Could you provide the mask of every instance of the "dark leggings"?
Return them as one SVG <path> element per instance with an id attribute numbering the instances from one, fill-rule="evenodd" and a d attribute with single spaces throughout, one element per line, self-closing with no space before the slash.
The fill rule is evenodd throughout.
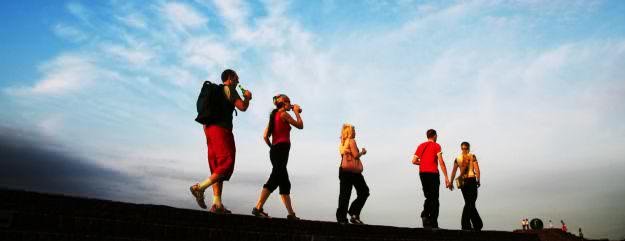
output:
<path id="1" fill-rule="evenodd" d="M 279 194 L 284 195 L 290 194 L 291 185 L 288 174 L 287 170 L 288 156 L 289 158 L 290 143 L 282 142 L 275 145 L 271 146 L 270 153 L 270 158 L 272 165 L 272 171 L 269 178 L 266 183 L 263 187 L 267 189 L 272 193 L 276 188 L 280 188 Z"/>
<path id="2" fill-rule="evenodd" d="M 476 230 L 478 231 L 482 229 L 483 225 L 482 221 L 476 208 L 476 202 L 478 194 L 478 190 L 476 178 L 468 178 L 465 180 L 465 184 L 461 190 L 465 203 L 462 214 L 461 223 L 462 229 L 467 230 Z"/>
<path id="3" fill-rule="evenodd" d="M 364 205 L 369 195 L 369 189 L 361 173 L 355 173 L 339 170 L 340 188 L 339 201 L 338 208 L 336 214 L 337 221 L 346 221 L 346 214 L 348 213 L 351 215 L 359 216 Z M 348 211 L 348 206 L 352 190 L 352 186 L 356 189 L 357 197 L 352 203 Z"/>
<path id="4" fill-rule="evenodd" d="M 438 223 L 437 221 L 439 213 L 439 197 L 440 177 L 438 173 L 420 173 L 420 179 L 422 184 L 425 201 L 423 206 L 424 208 L 420 217 L 429 219 L 430 224 L 434 227 L 438 227 Z"/>

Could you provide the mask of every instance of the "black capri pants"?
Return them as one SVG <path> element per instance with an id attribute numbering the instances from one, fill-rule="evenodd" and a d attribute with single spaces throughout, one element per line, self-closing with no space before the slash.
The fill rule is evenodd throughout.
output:
<path id="1" fill-rule="evenodd" d="M 286 142 L 282 142 L 271 146 L 270 151 L 270 158 L 272 165 L 272 171 L 269 178 L 266 183 L 263 187 L 267 189 L 272 192 L 279 187 L 279 195 L 286 195 L 290 194 L 291 185 L 288 174 L 287 170 L 287 166 L 290 148 L 290 143 Z"/>

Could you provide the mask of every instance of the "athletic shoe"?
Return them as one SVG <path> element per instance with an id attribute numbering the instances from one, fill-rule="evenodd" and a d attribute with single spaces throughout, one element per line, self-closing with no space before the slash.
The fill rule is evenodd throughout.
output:
<path id="1" fill-rule="evenodd" d="M 252 213 L 254 216 L 262 218 L 270 218 L 270 216 L 266 213 L 264 212 L 263 208 L 259 209 L 255 208 L 253 208 Z"/>
<path id="2" fill-rule="evenodd" d="M 206 209 L 207 207 L 204 200 L 204 193 L 200 190 L 199 185 L 200 184 L 195 184 L 190 187 L 190 191 L 193 196 L 194 196 L 197 203 L 202 209 Z"/>
<path id="3" fill-rule="evenodd" d="M 290 215 L 287 215 L 287 220 L 300 220 L 300 218 L 299 218 L 294 214 Z"/>
<path id="4" fill-rule="evenodd" d="M 224 214 L 232 214 L 232 211 L 228 210 L 225 206 L 222 205 L 223 211 L 224 209 Z"/>
<path id="5" fill-rule="evenodd" d="M 426 229 L 431 229 L 432 227 L 432 225 L 430 219 L 426 217 L 422 217 L 423 228 Z"/>
<path id="6" fill-rule="evenodd" d="M 350 220 L 349 221 L 353 224 L 363 225 L 365 223 L 363 222 L 362 222 L 358 216 L 351 216 Z"/>
<path id="7" fill-rule="evenodd" d="M 224 207 L 226 206 L 216 207 L 218 206 L 213 204 L 209 212 L 216 214 L 229 214 L 233 213 L 229 210 Z"/>

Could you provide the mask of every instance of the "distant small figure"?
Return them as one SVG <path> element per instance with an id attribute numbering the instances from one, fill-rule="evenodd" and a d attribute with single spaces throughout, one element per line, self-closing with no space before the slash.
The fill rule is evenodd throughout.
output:
<path id="1" fill-rule="evenodd" d="M 563 221 L 562 219 L 561 222 L 562 228 L 561 228 L 563 232 L 567 232 L 568 230 L 566 225 Z"/>
<path id="2" fill-rule="evenodd" d="M 529 223 L 528 219 L 524 218 L 521 221 L 522 229 L 525 230 L 529 230 Z"/>
<path id="3" fill-rule="evenodd" d="M 550 218 L 549 223 L 549 228 L 553 228 L 552 220 Z"/>
<path id="4" fill-rule="evenodd" d="M 580 239 L 584 239 L 583 232 L 582 233 L 582 229 L 583 228 L 579 227 L 579 235 Z"/>

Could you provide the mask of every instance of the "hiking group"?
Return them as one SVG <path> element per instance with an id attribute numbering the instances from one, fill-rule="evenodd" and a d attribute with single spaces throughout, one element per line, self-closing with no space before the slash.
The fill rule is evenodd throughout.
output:
<path id="1" fill-rule="evenodd" d="M 221 75 L 222 84 L 216 84 L 205 80 L 197 102 L 198 115 L 196 121 L 202 123 L 208 150 L 208 162 L 211 174 L 208 178 L 191 186 L 190 190 L 200 208 L 207 209 L 204 198 L 205 189 L 212 186 L 213 192 L 213 200 L 210 212 L 218 214 L 227 214 L 232 213 L 222 203 L 223 182 L 229 180 L 234 170 L 236 148 L 232 131 L 233 125 L 233 112 L 240 111 L 245 112 L 250 104 L 252 93 L 239 85 L 239 78 L 236 72 L 227 68 Z M 423 210 L 420 215 L 424 228 L 438 228 L 440 176 L 439 169 L 443 172 L 446 188 L 454 190 L 453 181 L 461 189 L 465 204 L 462 214 L 461 225 L 463 230 L 481 231 L 483 225 L 475 205 L 480 184 L 480 171 L 476 156 L 470 152 L 470 143 L 461 142 L 461 152 L 454 162 L 451 178 L 448 177 L 440 146 L 437 142 L 437 132 L 431 129 L 426 132 L 427 140 L 417 147 L 411 163 L 419 166 L 419 174 L 425 199 Z M 302 110 L 299 105 L 293 104 L 287 95 L 279 94 L 273 97 L 275 109 L 271 111 L 263 137 L 270 150 L 268 155 L 272 165 L 272 170 L 267 181 L 262 187 L 256 206 L 252 208 L 252 215 L 263 218 L 271 218 L 262 208 L 271 193 L 277 189 L 288 213 L 287 220 L 299 220 L 293 209 L 290 196 L 291 185 L 287 169 L 287 165 L 291 146 L 290 134 L 291 126 L 303 130 L 304 124 L 301 115 Z M 364 168 L 360 158 L 368 153 L 365 148 L 359 149 L 355 139 L 356 135 L 355 127 L 350 124 L 343 124 L 340 135 L 339 152 L 341 159 L 339 170 L 340 190 L 336 215 L 337 222 L 343 224 L 350 222 L 354 224 L 364 224 L 360 218 L 360 213 L 370 194 L 369 189 L 362 173 Z M 349 205 L 352 188 L 356 189 L 357 198 Z M 237 84 L 242 91 L 243 99 L 236 90 Z M 461 173 L 455 178 L 457 169 Z M 289 112 L 293 112 L 295 119 Z"/>

